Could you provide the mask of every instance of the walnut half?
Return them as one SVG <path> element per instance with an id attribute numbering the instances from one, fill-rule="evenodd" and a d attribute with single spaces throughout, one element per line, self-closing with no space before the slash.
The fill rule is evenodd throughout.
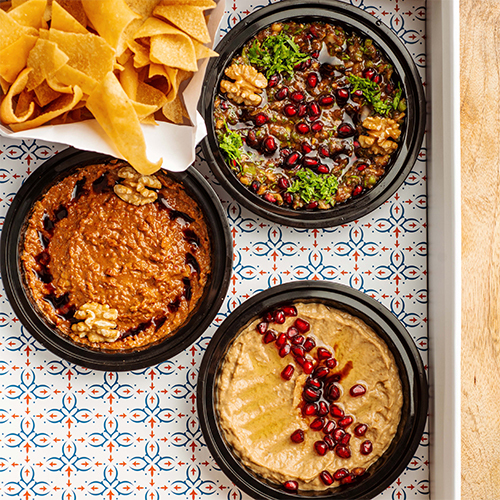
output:
<path id="1" fill-rule="evenodd" d="M 399 125 L 396 121 L 392 119 L 375 116 L 366 118 L 361 125 L 368 130 L 368 135 L 359 135 L 359 142 L 362 148 L 370 149 L 371 153 L 380 155 L 391 154 L 396 150 L 398 146 L 397 142 L 389 139 L 391 138 L 396 140 L 400 138 L 401 131 Z"/>
<path id="2" fill-rule="evenodd" d="M 255 106 L 261 103 L 262 98 L 259 94 L 267 87 L 267 80 L 263 74 L 258 72 L 254 67 L 247 65 L 242 65 L 234 64 L 225 69 L 225 75 L 236 81 L 222 80 L 220 85 L 221 91 L 227 93 L 228 98 L 239 104 L 243 103 L 248 106 L 252 105 Z"/>
<path id="3" fill-rule="evenodd" d="M 74 314 L 75 319 L 84 320 L 80 322 L 72 325 L 72 330 L 79 334 L 80 338 L 86 337 L 92 342 L 114 342 L 119 336 L 116 320 L 118 316 L 118 310 L 112 309 L 107 305 L 103 305 L 93 302 L 88 302 L 80 307 Z"/>
<path id="4" fill-rule="evenodd" d="M 138 206 L 154 202 L 157 198 L 157 193 L 151 189 L 159 189 L 163 186 L 155 176 L 141 175 L 131 167 L 127 166 L 122 168 L 118 172 L 118 176 L 124 179 L 121 183 L 114 186 L 114 191 L 116 195 L 126 202 Z"/>

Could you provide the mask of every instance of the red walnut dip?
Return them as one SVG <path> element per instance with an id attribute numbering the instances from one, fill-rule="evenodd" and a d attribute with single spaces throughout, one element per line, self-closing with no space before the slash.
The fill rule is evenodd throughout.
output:
<path id="1" fill-rule="evenodd" d="M 285 490 L 321 490 L 361 480 L 367 469 L 387 450 L 397 431 L 402 405 L 402 387 L 394 358 L 386 344 L 362 321 L 348 314 L 317 303 L 301 303 L 282 307 L 247 325 L 232 344 L 223 360 L 217 388 L 217 405 L 220 426 L 227 441 L 245 465 L 258 474 L 282 485 Z"/>
<path id="2" fill-rule="evenodd" d="M 143 179 L 125 162 L 116 162 L 87 166 L 64 178 L 53 186 L 35 204 L 27 222 L 21 257 L 26 283 L 35 303 L 47 320 L 75 342 L 99 349 L 140 349 L 171 335 L 186 321 L 202 295 L 210 272 L 210 242 L 202 211 L 181 185 L 162 171 Z"/>

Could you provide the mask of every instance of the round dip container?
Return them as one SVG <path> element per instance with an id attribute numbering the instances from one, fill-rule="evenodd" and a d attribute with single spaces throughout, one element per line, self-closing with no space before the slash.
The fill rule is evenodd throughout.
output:
<path id="1" fill-rule="evenodd" d="M 420 150 L 425 129 L 426 110 L 424 92 L 417 69 L 410 55 L 398 37 L 384 24 L 368 13 L 356 7 L 334 0 L 315 1 L 307 4 L 299 0 L 285 0 L 260 9 L 249 16 L 229 31 L 217 46 L 218 58 L 210 60 L 199 107 L 207 125 L 207 136 L 202 144 L 205 156 L 216 177 L 232 197 L 248 209 L 260 216 L 278 223 L 298 227 L 328 227 L 344 224 L 359 218 L 373 211 L 393 195 L 409 174 Z M 240 54 L 243 46 L 265 28 L 289 21 L 300 23 L 323 22 L 334 25 L 372 41 L 394 68 L 394 85 L 400 86 L 406 102 L 405 118 L 401 126 L 398 148 L 392 155 L 383 175 L 372 185 L 368 173 L 375 164 L 366 166 L 358 159 L 349 169 L 349 182 L 355 182 L 356 177 L 361 178 L 360 184 L 352 190 L 352 195 L 345 201 L 336 203 L 333 207 L 320 209 L 314 200 L 301 208 L 294 209 L 295 202 L 287 201 L 283 195 L 283 204 L 272 195 L 275 190 L 282 195 L 286 194 L 287 185 L 271 184 L 270 193 L 261 193 L 259 188 L 273 180 L 251 182 L 252 166 L 249 170 L 248 186 L 243 184 L 229 164 L 227 153 L 220 148 L 214 116 L 215 102 L 220 94 L 221 81 L 229 79 L 224 70 L 231 65 L 231 61 Z M 247 151 L 253 159 L 256 147 L 262 156 L 276 160 L 278 165 L 273 171 L 277 177 L 300 171 L 301 175 L 314 171 L 320 178 L 325 172 L 319 168 L 335 169 L 336 158 L 341 158 L 346 155 L 332 152 L 332 145 L 328 146 L 334 162 L 322 151 L 326 141 L 322 139 L 309 150 L 314 129 L 311 103 L 317 102 L 325 128 L 329 124 L 328 106 L 319 98 L 311 100 L 307 95 L 304 101 L 310 111 L 300 120 L 300 105 L 294 101 L 296 92 L 290 93 L 282 101 L 282 96 L 273 98 L 294 108 L 299 114 L 289 118 L 294 124 L 293 133 L 302 133 L 299 126 L 311 127 L 300 147 L 295 145 L 288 151 L 283 142 L 274 153 L 268 150 L 267 137 L 276 141 L 276 132 L 272 132 L 272 122 L 261 124 L 253 111 L 250 121 L 246 118 L 232 126 L 235 130 L 255 122 L 255 131 L 268 130 L 260 146 L 249 145 L 249 138 L 245 138 Z M 345 113 L 344 122 L 350 122 L 355 119 Z M 360 139 L 348 134 L 350 142 Z M 297 192 L 292 178 L 287 181 Z M 289 117 L 286 105 L 281 112 Z M 354 92 L 353 82 L 347 90 Z M 344 137 L 338 127 L 338 138 Z M 343 173 L 339 178 L 339 190 L 343 177 Z M 335 97 L 342 107 L 340 97 Z M 263 93 L 273 90 L 268 87 Z M 320 163 L 312 166 L 311 161 Z M 325 64 L 321 63 L 319 73 Z M 293 168 L 286 162 L 293 162 Z M 361 110 L 355 116 L 361 116 Z"/>
<path id="2" fill-rule="evenodd" d="M 0 263 L 4 287 L 12 308 L 24 327 L 51 352 L 67 360 L 89 368 L 110 371 L 125 371 L 143 368 L 166 360 L 182 351 L 196 340 L 208 327 L 217 313 L 226 295 L 232 266 L 232 244 L 228 223 L 218 198 L 203 176 L 191 166 L 186 172 L 176 173 L 168 172 L 166 177 L 197 204 L 202 213 L 206 232 L 199 236 L 209 243 L 210 268 L 201 269 L 196 259 L 199 240 L 192 230 L 193 224 L 188 214 L 172 209 L 161 195 L 156 203 L 162 203 L 163 220 L 170 220 L 182 237 L 183 244 L 167 240 L 151 244 L 161 253 L 152 257 L 152 265 L 160 261 L 162 248 L 170 256 L 170 245 L 192 249 L 186 255 L 186 262 L 191 270 L 191 277 L 183 279 L 182 295 L 177 295 L 162 314 L 131 328 L 115 341 L 125 338 L 122 348 L 113 347 L 113 342 L 93 341 L 90 333 L 80 341 L 74 333 L 75 340 L 63 332 L 62 327 L 70 321 L 70 332 L 74 332 L 73 325 L 84 325 L 75 321 L 76 313 L 68 311 L 66 298 L 44 293 L 37 303 L 21 258 L 28 233 L 28 224 L 34 213 L 36 203 L 55 185 L 86 167 L 91 170 L 93 165 L 113 164 L 116 160 L 110 156 L 68 148 L 44 163 L 25 181 L 9 208 L 2 231 Z M 69 206 L 54 207 L 54 217 L 44 215 L 42 227 L 53 231 L 55 244 L 56 238 L 52 223 L 67 217 L 70 212 Z M 52 289 L 52 277 L 43 275 L 47 271 L 53 272 L 49 265 L 45 265 L 43 252 L 34 259 L 43 271 L 37 271 L 41 284 Z M 109 270 L 103 271 L 103 278 L 113 283 L 113 275 L 120 282 L 119 274 L 113 274 L 113 266 L 120 272 L 121 262 L 112 261 Z M 85 195 L 86 176 L 75 187 L 70 203 Z M 104 205 L 93 209 L 102 214 L 106 224 L 116 223 Z M 56 312 L 55 321 L 61 322 L 61 330 L 40 308 L 47 309 L 49 302 Z M 103 189 L 112 189 L 101 186 L 104 175 L 90 186 L 98 199 Z M 146 220 L 141 231 L 156 227 L 161 235 L 161 227 L 156 219 Z M 134 218 L 134 205 L 126 203 L 125 215 Z M 171 322 L 173 332 L 161 336 L 165 322 Z M 177 322 L 178 311 L 187 306 L 187 317 Z M 140 258 L 122 269 L 140 269 Z M 142 252 L 141 234 L 137 235 L 137 251 Z M 38 234 L 44 248 L 51 244 L 44 240 L 43 232 Z M 102 289 L 116 295 L 110 287 L 106 280 Z M 203 276 L 204 286 L 200 289 L 197 276 Z M 169 260 L 166 256 L 165 266 L 172 267 Z M 196 295 L 194 307 L 189 304 Z M 174 272 L 181 272 L 181 268 L 174 268 Z M 97 320 L 102 312 L 96 311 Z M 133 313 L 129 321 L 134 322 Z M 152 340 L 147 339 L 150 331 Z M 53 190 L 56 198 L 58 192 Z M 156 279 L 154 275 L 148 279 Z"/>
<path id="3" fill-rule="evenodd" d="M 218 465 L 235 484 L 253 498 L 264 499 L 288 498 L 361 499 L 373 498 L 391 484 L 403 471 L 418 447 L 427 418 L 428 388 L 423 364 L 411 337 L 398 320 L 380 303 L 360 292 L 344 285 L 314 281 L 300 281 L 273 287 L 252 297 L 231 313 L 217 330 L 204 355 L 198 379 L 198 412 L 205 440 Z M 268 451 L 267 445 L 259 441 L 267 428 L 280 455 L 261 459 L 273 466 L 283 458 L 280 442 L 292 451 L 313 450 L 300 459 L 300 470 L 309 466 L 309 457 L 325 458 L 332 457 L 339 463 L 335 450 L 330 449 L 323 455 L 313 448 L 312 442 L 326 440 L 324 431 L 309 427 L 319 414 L 304 416 L 305 406 L 309 403 L 304 399 L 305 389 L 312 386 L 305 382 L 306 376 L 322 380 L 322 396 L 317 405 L 324 399 L 344 410 L 345 414 L 334 418 L 331 408 L 324 420 L 336 421 L 336 428 L 351 434 L 349 446 L 353 459 L 359 459 L 360 443 L 372 439 L 373 452 L 377 459 L 349 483 L 338 480 L 326 487 L 318 476 L 308 484 L 316 483 L 315 491 L 305 484 L 295 492 L 286 491 L 287 476 L 276 479 L 277 474 L 255 466 L 255 449 Z M 278 356 L 280 342 L 265 338 L 271 329 L 281 332 L 300 318 L 307 309 L 312 308 L 311 317 L 318 311 L 331 310 L 351 327 L 363 325 L 380 344 L 389 372 L 399 374 L 400 388 L 397 382 L 386 398 L 390 403 L 381 405 L 378 423 L 382 422 L 381 433 L 389 432 L 395 436 L 384 446 L 385 452 L 377 454 L 376 429 L 360 430 L 359 436 L 355 429 L 363 422 L 366 398 L 378 398 L 380 382 L 374 384 L 370 374 L 380 362 L 374 358 L 367 361 L 365 379 L 359 360 L 346 357 L 351 347 L 345 347 L 349 333 L 342 332 L 330 353 L 320 352 L 322 335 L 312 321 L 309 333 L 300 333 L 305 337 L 306 357 L 314 362 L 312 374 L 305 364 L 301 368 L 292 355 Z M 291 418 L 303 431 L 306 439 L 294 441 L 288 427 L 281 438 L 280 423 L 289 418 L 279 413 L 286 405 L 290 406 Z M 247 437 L 258 435 L 247 458 L 241 457 L 241 450 L 235 451 L 231 443 L 244 442 Z M 239 374 L 248 363 L 253 376 L 262 376 L 263 380 L 252 392 L 253 382 L 244 383 Z M 315 370 L 325 365 L 332 354 L 338 358 L 338 364 L 333 363 L 328 376 L 322 379 Z M 227 390 L 236 407 L 228 411 L 220 406 Z M 263 348 L 255 357 L 247 348 L 250 337 Z M 239 415 L 244 424 L 228 424 L 225 416 L 231 413 Z M 267 321 L 267 331 L 263 335 L 256 329 L 270 313 L 275 319 Z M 386 415 L 396 415 L 392 431 L 384 430 Z M 326 396 L 329 385 L 339 386 L 341 395 Z M 292 364 L 296 371 L 289 379 L 281 367 Z M 306 350 L 308 335 L 318 343 L 311 351 Z M 342 417 L 351 415 L 355 416 L 352 425 L 344 425 Z M 264 425 L 261 420 L 264 413 L 276 417 Z M 349 368 L 356 375 L 358 382 L 349 381 Z M 239 395 L 242 391 L 254 394 L 247 400 Z M 252 405 L 259 405 L 261 413 L 253 415 Z M 292 391 L 292 405 L 285 397 L 286 391 Z M 285 318 L 278 319 L 276 311 L 285 312 Z M 236 361 L 231 356 L 239 349 L 241 353 Z M 283 461 L 286 465 L 296 460 L 293 456 Z M 345 464 L 352 468 L 359 467 L 346 459 Z M 273 399 L 284 399 L 283 405 L 273 403 Z M 266 371 L 266 366 L 273 363 L 277 366 Z M 359 345 L 353 333 L 352 345 Z M 298 309 L 298 316 L 293 316 L 293 308 Z M 277 388 L 268 387 L 270 379 Z M 359 385 L 366 386 L 365 394 Z M 359 349 L 353 347 L 352 355 Z M 257 337 L 250 335 L 257 330 Z M 262 366 L 265 373 L 259 373 Z M 332 476 L 336 470 L 329 470 Z"/>

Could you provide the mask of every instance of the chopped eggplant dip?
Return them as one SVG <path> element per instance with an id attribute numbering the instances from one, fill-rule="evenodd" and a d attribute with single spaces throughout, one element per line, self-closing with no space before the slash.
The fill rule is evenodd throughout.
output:
<path id="1" fill-rule="evenodd" d="M 227 67 L 215 103 L 214 115 L 216 132 L 221 152 L 241 183 L 267 202 L 292 209 L 328 209 L 372 189 L 384 175 L 398 150 L 406 109 L 406 101 L 399 80 L 390 63 L 371 40 L 337 26 L 321 22 L 306 23 L 284 22 L 268 26 L 245 44 L 241 52 Z"/>

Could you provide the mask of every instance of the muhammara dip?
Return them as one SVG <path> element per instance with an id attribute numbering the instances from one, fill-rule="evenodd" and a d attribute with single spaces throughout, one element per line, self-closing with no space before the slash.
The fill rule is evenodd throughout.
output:
<path id="1" fill-rule="evenodd" d="M 174 333 L 187 319 L 202 295 L 210 272 L 210 242 L 207 228 L 201 209 L 180 184 L 161 171 L 151 176 L 141 176 L 125 162 L 114 162 L 87 166 L 67 176 L 50 188 L 34 206 L 27 223 L 21 258 L 27 285 L 36 304 L 48 321 L 76 342 L 96 349 L 141 349 Z"/>
<path id="2" fill-rule="evenodd" d="M 395 361 L 386 344 L 362 321 L 348 314 L 317 303 L 300 303 L 288 309 L 296 310 L 297 317 L 288 315 L 282 324 L 269 323 L 267 333 L 263 334 L 257 330 L 268 325 L 262 320 L 255 320 L 242 331 L 230 347 L 223 361 L 217 385 L 217 406 L 220 426 L 226 440 L 247 467 L 266 478 L 284 485 L 285 489 L 320 490 L 330 487 L 328 475 L 333 479 L 337 471 L 344 469 L 337 476 L 348 475 L 351 479 L 333 480 L 332 487 L 352 481 L 378 459 L 389 446 L 398 428 L 402 404 L 402 388 Z M 302 338 L 313 340 L 306 347 L 316 344 L 304 357 L 323 367 L 329 352 L 332 358 L 328 375 L 320 381 L 323 388 L 322 396 L 315 402 L 304 400 L 306 381 L 311 370 L 300 366 L 292 353 L 279 357 L 284 336 L 280 335 L 298 322 L 311 326 Z M 341 458 L 336 451 L 343 445 L 338 443 L 324 452 L 323 445 L 315 445 L 318 441 L 329 440 L 323 432 L 309 427 L 319 415 L 304 415 L 304 406 L 322 404 L 353 419 L 352 423 L 329 414 L 323 417 L 323 422 L 334 421 L 340 436 L 350 434 L 342 454 L 349 454 L 350 458 Z M 329 397 L 325 395 L 332 384 L 338 388 L 338 396 Z M 294 442 L 290 436 L 299 430 L 295 436 L 303 434 L 303 442 Z M 294 369 L 289 381 L 285 369 L 290 364 Z M 324 470 L 328 473 L 323 481 L 319 476 Z M 310 376 L 309 380 L 319 373 L 316 369 Z M 354 429 L 365 433 L 358 437 Z M 286 341 L 293 345 L 293 336 Z M 276 342 L 269 341 L 276 336 Z"/>

